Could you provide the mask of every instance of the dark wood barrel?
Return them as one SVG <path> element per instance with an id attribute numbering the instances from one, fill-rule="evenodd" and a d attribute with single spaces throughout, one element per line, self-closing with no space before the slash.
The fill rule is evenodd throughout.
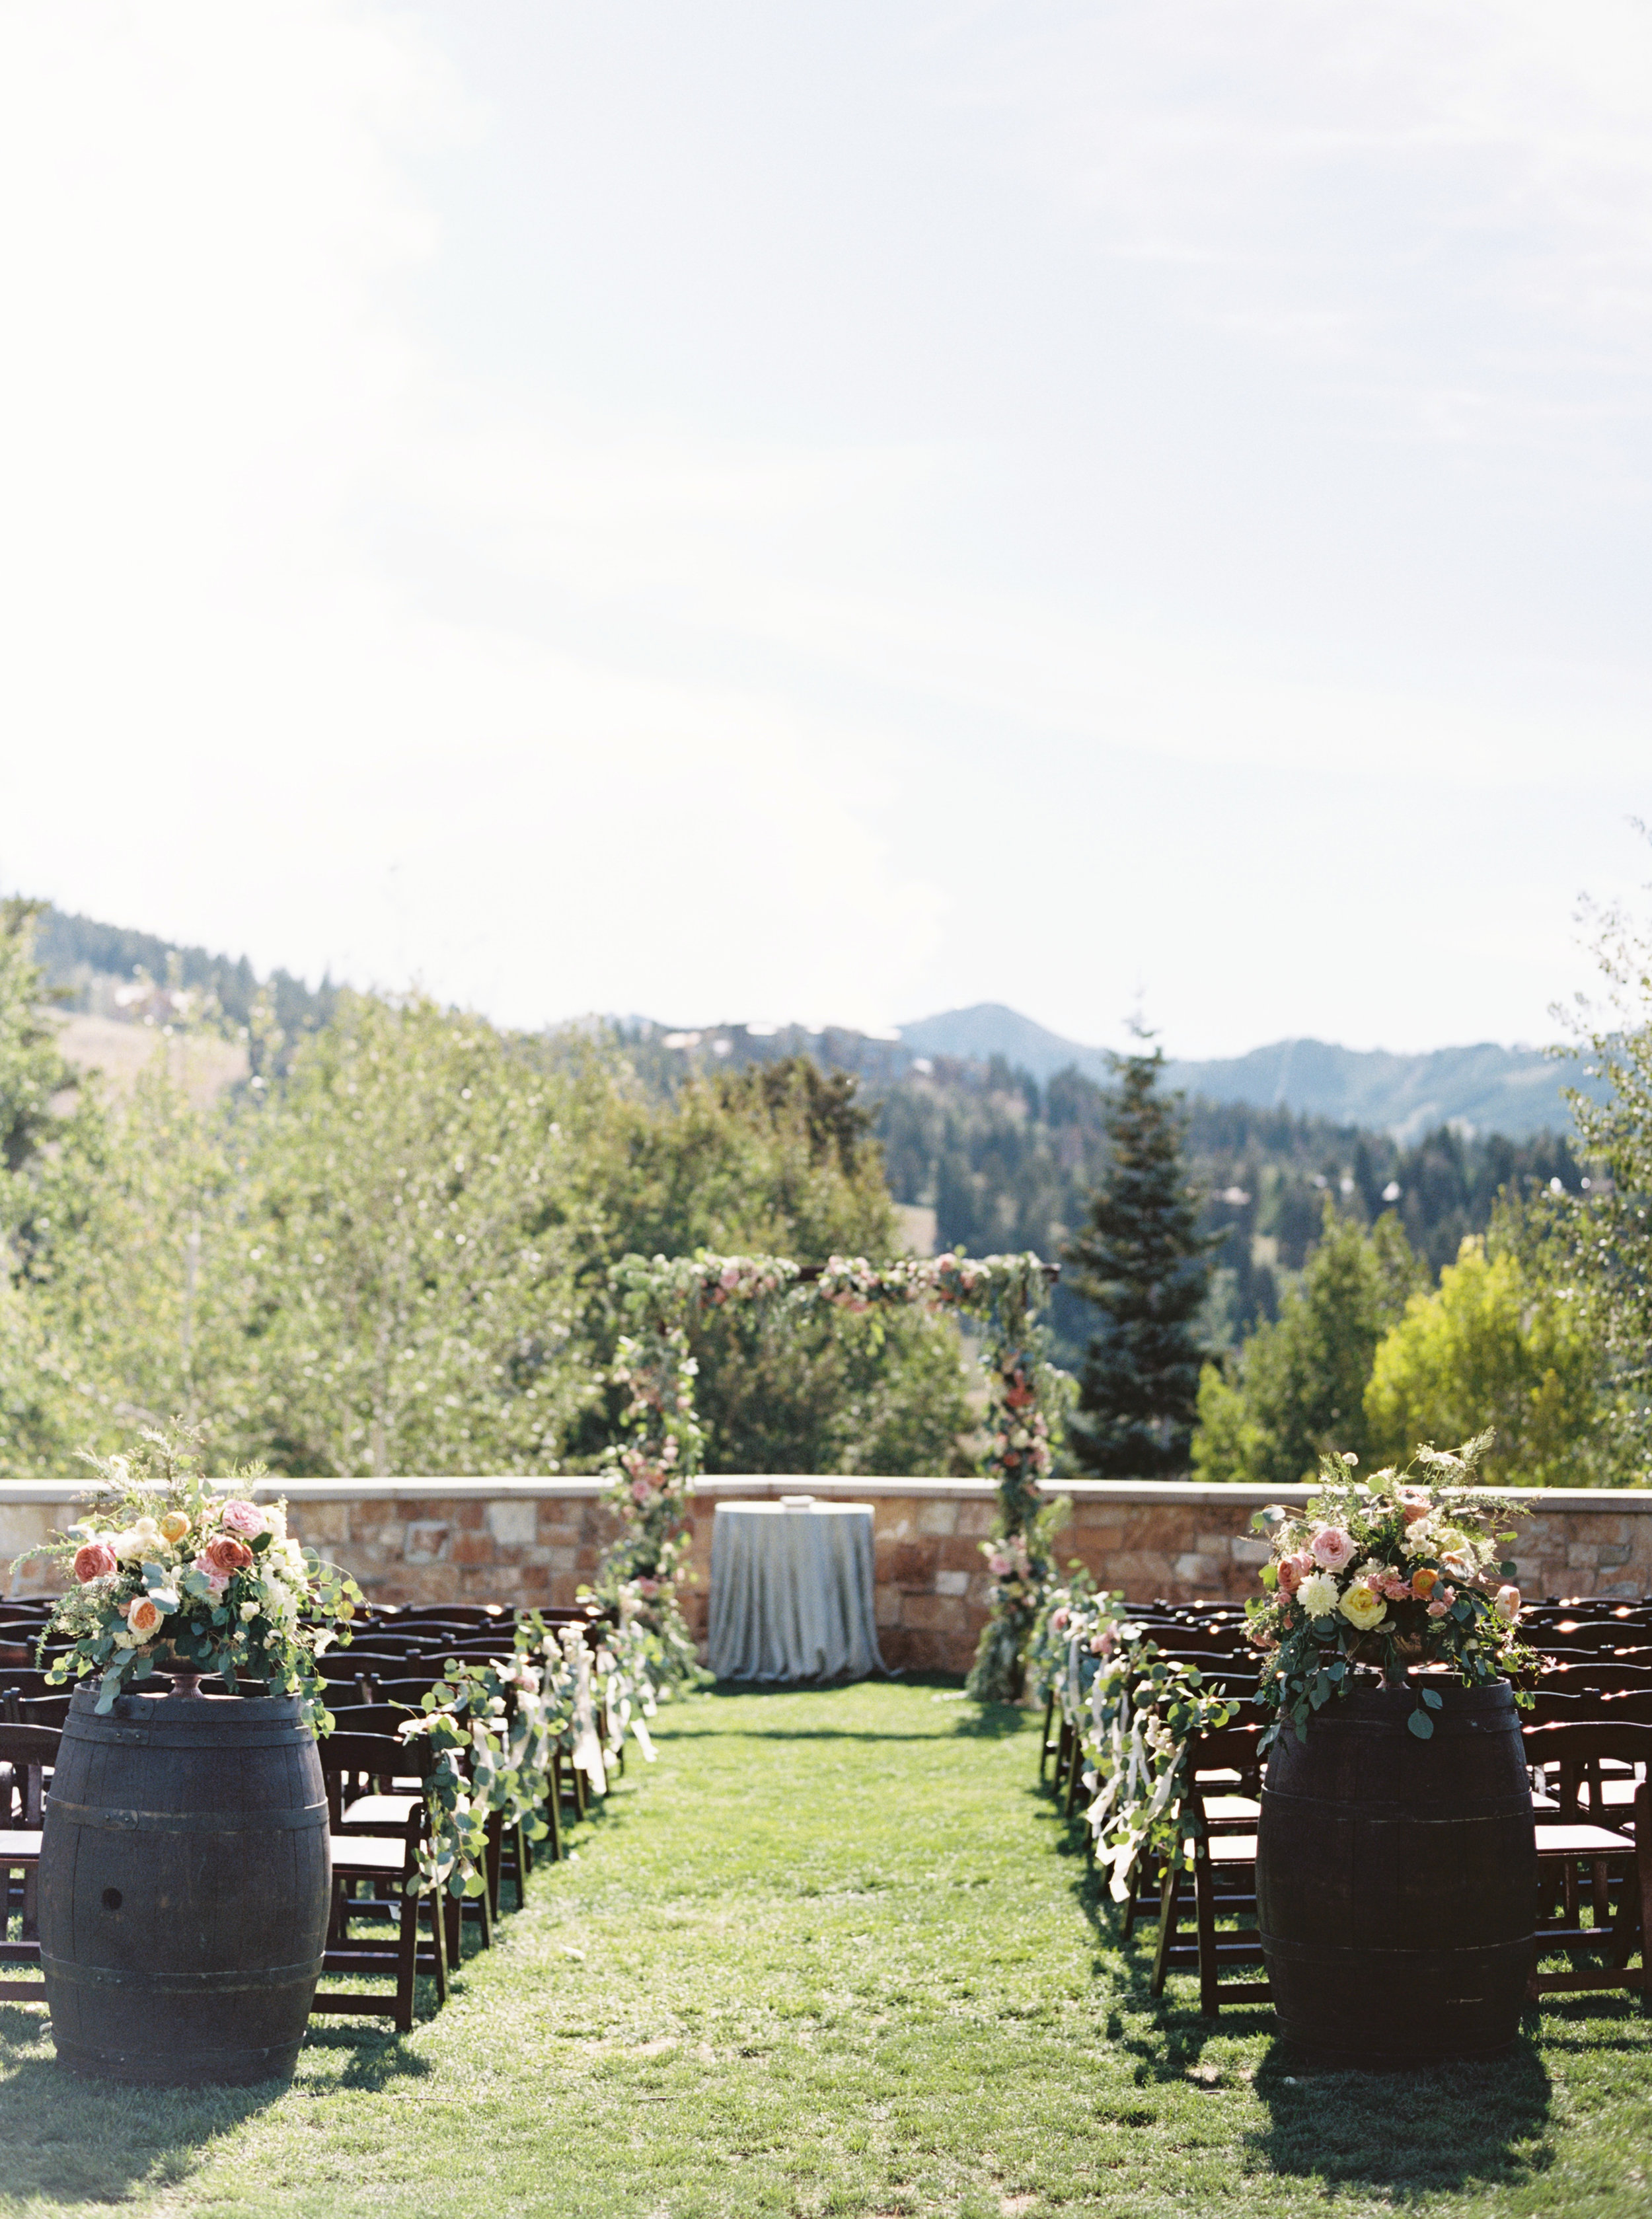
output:
<path id="1" fill-rule="evenodd" d="M 1533 1963 L 1538 1880 L 1531 1794 L 1516 1709 L 1507 1686 L 1475 1690 L 1433 1675 L 1426 1683 L 1444 1698 L 1430 1740 L 1418 1739 L 1406 1725 L 1417 1699 L 1410 1691 L 1371 1688 L 1329 1702 L 1308 1724 L 1305 1743 L 1288 1723 L 1273 1747 L 1263 1789 L 1257 1878 L 1258 1927 L 1281 2034 L 1318 2064 L 1394 2070 L 1450 2058 L 1494 2055 L 1515 2041 L 1527 1976 Z"/>
<path id="2" fill-rule="evenodd" d="M 331 1859 L 325 1788 L 314 1737 L 289 1698 L 121 1697 L 109 1715 L 96 1715 L 94 1682 L 78 1688 L 65 1727 L 46 1812 L 40 1870 L 39 1934 L 53 2034 L 59 2061 L 78 2071 L 154 2085 L 250 2084 L 289 2073 L 303 2036 L 321 1963 L 330 1904 Z"/>

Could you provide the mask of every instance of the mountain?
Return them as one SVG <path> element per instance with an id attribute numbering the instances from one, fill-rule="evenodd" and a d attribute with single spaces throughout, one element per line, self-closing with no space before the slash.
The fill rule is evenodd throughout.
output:
<path id="1" fill-rule="evenodd" d="M 1382 1130 L 1406 1144 L 1444 1124 L 1521 1139 L 1545 1130 L 1563 1131 L 1571 1122 L 1562 1091 L 1570 1085 L 1595 1093 L 1574 1059 L 1558 1062 L 1542 1050 L 1486 1043 L 1406 1055 L 1382 1051 L 1357 1051 L 1312 1039 L 1276 1042 L 1237 1058 L 1167 1063 L 1169 1084 L 1207 1101 L 1276 1109 Z M 927 1060 L 944 1056 L 984 1063 L 996 1054 L 1043 1082 L 1066 1067 L 1105 1084 L 1110 1070 L 1105 1052 L 1067 1041 L 1003 1005 L 988 1004 L 931 1016 L 901 1028 L 901 1044 Z"/>

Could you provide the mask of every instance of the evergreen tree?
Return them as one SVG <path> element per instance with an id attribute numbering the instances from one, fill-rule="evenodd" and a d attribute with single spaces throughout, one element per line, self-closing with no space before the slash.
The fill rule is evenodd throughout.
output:
<path id="1" fill-rule="evenodd" d="M 1203 1354 L 1196 1322 L 1208 1291 L 1210 1239 L 1198 1230 L 1200 1199 L 1188 1184 L 1183 1158 L 1184 1128 L 1177 1098 L 1158 1093 L 1163 1051 L 1146 1047 L 1151 1035 L 1138 1027 L 1138 1052 L 1114 1060 L 1119 1084 L 1105 1111 L 1110 1157 L 1083 1228 L 1066 1252 L 1075 1290 L 1101 1313 L 1101 1328 L 1091 1339 L 1082 1369 L 1078 1414 L 1069 1432 L 1083 1468 L 1102 1476 L 1141 1477 L 1186 1470 Z"/>

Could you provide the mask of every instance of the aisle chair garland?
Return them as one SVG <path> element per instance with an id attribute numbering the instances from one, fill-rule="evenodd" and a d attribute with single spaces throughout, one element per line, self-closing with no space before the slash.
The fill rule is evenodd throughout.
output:
<path id="1" fill-rule="evenodd" d="M 981 1700 L 1015 1700 L 1022 1691 L 1024 1652 L 1052 1568 L 1051 1536 L 1065 1514 L 1065 1505 L 1043 1503 L 1040 1489 L 1051 1470 L 1074 1383 L 1048 1360 L 1038 1315 L 1047 1297 L 1047 1270 L 1034 1253 L 971 1259 L 953 1252 L 875 1266 L 865 1259 L 833 1256 L 819 1271 L 806 1273 L 789 1258 L 699 1253 L 684 1259 L 627 1257 L 613 1270 L 612 1283 L 626 1325 L 607 1377 L 630 1391 L 620 1420 L 629 1436 L 612 1450 L 606 1498 L 618 1526 L 589 1592 L 618 1622 L 623 1590 L 630 1590 L 632 1621 L 649 1639 L 645 1668 L 653 1696 L 696 1684 L 703 1677 L 682 1613 L 680 1592 L 687 1581 L 686 1501 L 704 1464 L 705 1435 L 695 1410 L 691 1328 L 698 1318 L 727 1305 L 785 1313 L 817 1302 L 855 1314 L 913 1304 L 969 1316 L 985 1327 L 989 1440 L 984 1467 L 999 1489 L 994 1537 L 981 1545 L 991 1577 L 991 1613 L 968 1687 Z"/>
<path id="2" fill-rule="evenodd" d="M 1065 1589 L 1052 1591 L 1029 1644 L 1035 1694 L 1053 1694 L 1066 1723 L 1078 1737 L 1089 1801 L 1084 1812 L 1097 1859 L 1109 1874 L 1109 1894 L 1118 1903 L 1129 1900 L 1138 1865 L 1146 1853 L 1190 1858 L 1192 1845 L 1184 1806 L 1185 1762 L 1189 1744 L 1198 1734 L 1227 1725 L 1239 1705 L 1221 1690 L 1220 1668 L 1207 1675 L 1197 1667 L 1165 1656 L 1129 1611 L 1120 1591 L 1101 1595 L 1077 1579 Z"/>

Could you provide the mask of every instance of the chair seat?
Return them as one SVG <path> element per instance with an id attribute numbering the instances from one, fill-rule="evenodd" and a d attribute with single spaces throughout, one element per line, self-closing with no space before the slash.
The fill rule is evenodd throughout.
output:
<path id="1" fill-rule="evenodd" d="M 389 1872 L 401 1873 L 407 1869 L 408 1842 L 402 1837 L 342 1836 L 334 1833 L 331 1837 L 332 1866 L 335 1874 L 365 1874 Z"/>
<path id="2" fill-rule="evenodd" d="M 353 1834 L 359 1831 L 377 1832 L 394 1828 L 399 1832 L 419 1804 L 419 1792 L 409 1793 L 367 1793 L 355 1799 L 345 1810 L 341 1831 Z"/>
<path id="3" fill-rule="evenodd" d="M 1251 1835 L 1211 1835 L 1207 1846 L 1212 1865 L 1255 1862 L 1258 1850 L 1257 1836 Z"/>
<path id="4" fill-rule="evenodd" d="M 37 1861 L 40 1854 L 41 1833 L 39 1830 L 0 1830 L 0 1865 Z"/>
<path id="5" fill-rule="evenodd" d="M 1245 1823 L 1254 1828 L 1259 1820 L 1262 1807 L 1257 1799 L 1242 1794 L 1225 1794 L 1205 1795 L 1202 1803 L 1207 1818 L 1214 1824 Z"/>
<path id="6" fill-rule="evenodd" d="M 1540 1821 L 1535 1825 L 1538 1856 L 1581 1856 L 1635 1855 L 1635 1841 L 1619 1833 L 1591 1824 L 1546 1823 Z"/>

